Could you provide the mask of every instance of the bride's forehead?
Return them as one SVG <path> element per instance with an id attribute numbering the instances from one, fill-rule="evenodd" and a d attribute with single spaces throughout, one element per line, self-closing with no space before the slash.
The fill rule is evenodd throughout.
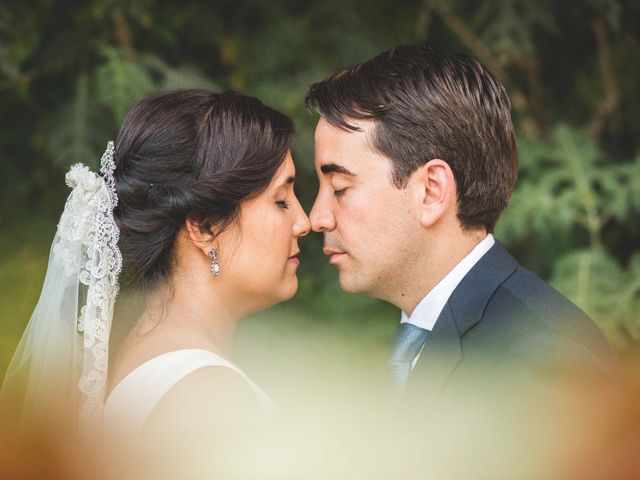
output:
<path id="1" fill-rule="evenodd" d="M 295 167 L 292 156 L 290 152 L 288 152 L 283 161 L 281 165 L 275 174 L 274 179 L 286 178 L 288 177 L 295 176 Z"/>

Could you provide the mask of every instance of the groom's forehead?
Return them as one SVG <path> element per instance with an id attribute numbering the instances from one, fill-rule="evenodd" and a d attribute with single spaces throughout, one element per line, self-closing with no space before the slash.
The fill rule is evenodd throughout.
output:
<path id="1" fill-rule="evenodd" d="M 381 155 L 372 145 L 369 130 L 353 131 L 347 131 L 329 124 L 321 119 L 317 127 L 316 134 L 315 165 L 319 175 L 340 174 L 354 176 L 361 168 L 366 166 L 370 157 Z"/>
<path id="2" fill-rule="evenodd" d="M 354 129 L 353 130 L 340 126 L 332 124 L 323 117 L 321 117 L 316 125 L 315 136 L 316 142 L 323 144 L 324 147 L 354 147 L 358 148 L 362 147 L 367 148 L 371 142 L 375 129 L 375 123 L 370 120 L 352 120 L 351 123 Z"/>

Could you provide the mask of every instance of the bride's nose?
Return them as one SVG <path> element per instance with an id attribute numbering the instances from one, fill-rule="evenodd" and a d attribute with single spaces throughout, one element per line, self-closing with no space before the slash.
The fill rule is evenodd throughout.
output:
<path id="1" fill-rule="evenodd" d="M 311 227 L 309 218 L 302 207 L 299 202 L 296 201 L 298 209 L 298 213 L 293 227 L 293 233 L 295 237 L 299 238 L 307 235 L 310 231 Z"/>

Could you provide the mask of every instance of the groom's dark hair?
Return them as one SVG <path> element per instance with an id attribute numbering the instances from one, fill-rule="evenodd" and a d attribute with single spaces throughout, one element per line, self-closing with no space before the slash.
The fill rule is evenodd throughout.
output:
<path id="1" fill-rule="evenodd" d="M 432 159 L 438 158 L 447 162 L 453 171 L 457 186 L 458 219 L 464 229 L 486 228 L 491 233 L 499 216 L 506 206 L 517 179 L 517 150 L 510 110 L 510 103 L 504 88 L 494 75 L 475 59 L 465 54 L 451 54 L 424 46 L 399 46 L 311 86 L 305 100 L 308 107 L 314 109 L 330 124 L 347 131 L 360 131 L 350 120 L 355 119 L 373 120 L 375 124 L 371 140 L 373 146 L 392 161 L 393 184 L 404 189 L 411 174 Z"/>

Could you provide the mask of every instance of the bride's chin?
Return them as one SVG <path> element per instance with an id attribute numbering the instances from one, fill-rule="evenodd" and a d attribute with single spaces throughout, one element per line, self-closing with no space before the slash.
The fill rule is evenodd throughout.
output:
<path id="1" fill-rule="evenodd" d="M 283 286 L 281 293 L 279 302 L 287 301 L 294 297 L 297 292 L 298 288 L 298 280 L 295 274 L 292 279 L 287 279 L 287 284 Z"/>
<path id="2" fill-rule="evenodd" d="M 284 280 L 278 284 L 276 288 L 269 291 L 263 291 L 259 298 L 262 300 L 257 302 L 258 305 L 254 312 L 268 309 L 273 306 L 286 301 L 294 297 L 298 289 L 298 281 L 295 276 L 292 280 L 291 278 Z M 256 300 L 255 295 L 253 300 Z"/>

